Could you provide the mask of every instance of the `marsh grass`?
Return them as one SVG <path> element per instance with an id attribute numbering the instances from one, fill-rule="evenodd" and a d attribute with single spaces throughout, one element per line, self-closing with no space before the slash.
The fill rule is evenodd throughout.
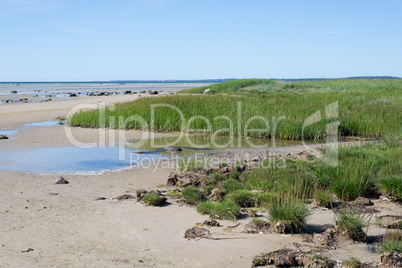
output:
<path id="1" fill-rule="evenodd" d="M 402 202 L 402 176 L 400 175 L 393 175 L 395 176 L 390 176 L 383 178 L 381 178 L 378 182 L 378 184 L 381 190 L 390 198 L 396 201 Z"/>
<path id="2" fill-rule="evenodd" d="M 283 224 L 285 233 L 295 233 L 299 232 L 304 229 L 306 222 L 306 218 L 310 215 L 310 211 L 306 208 L 303 202 L 294 199 L 292 200 L 277 200 L 276 202 L 272 202 L 268 207 L 269 216 L 268 219 L 271 224 Z"/>
<path id="3" fill-rule="evenodd" d="M 402 231 L 397 230 L 399 231 L 395 231 L 387 232 L 384 237 L 383 242 L 379 245 L 378 250 L 379 253 L 386 253 L 391 252 L 398 253 L 402 253 Z"/>
<path id="4" fill-rule="evenodd" d="M 228 194 L 234 192 L 234 191 L 244 189 L 244 184 L 236 179 L 230 178 L 222 183 L 222 186 L 226 193 Z"/>
<path id="5" fill-rule="evenodd" d="M 156 192 L 149 192 L 144 195 L 144 201 L 146 205 L 155 206 L 159 206 L 163 204 L 166 200 L 166 199 Z"/>
<path id="6" fill-rule="evenodd" d="M 93 127 L 97 128 L 104 127 L 108 128 L 182 132 L 197 130 L 201 132 L 227 134 L 224 130 L 230 128 L 229 120 L 222 119 L 223 115 L 233 122 L 231 133 L 237 135 L 260 137 L 271 137 L 296 140 L 305 139 L 319 139 L 326 136 L 325 126 L 335 120 L 331 118 L 325 119 L 324 112 L 326 106 L 334 102 L 338 102 L 340 129 L 341 134 L 347 136 L 355 135 L 375 137 L 381 137 L 391 134 L 400 136 L 401 132 L 400 123 L 402 119 L 402 109 L 400 92 L 402 88 L 402 81 L 379 80 L 372 85 L 373 81 L 353 80 L 354 87 L 350 89 L 343 85 L 338 88 L 334 85 L 342 82 L 327 82 L 338 89 L 331 90 L 323 90 L 327 87 L 316 86 L 321 90 L 302 92 L 296 91 L 276 93 L 268 92 L 263 95 L 259 94 L 251 94 L 232 96 L 228 95 L 202 96 L 198 95 L 188 96 L 172 96 L 152 98 L 143 98 L 130 102 L 122 103 L 100 110 L 81 111 L 73 115 L 69 122 L 71 126 Z M 306 119 L 320 110 L 323 120 L 306 127 L 303 132 L 303 125 Z M 151 106 L 157 104 L 168 104 L 178 108 L 183 114 L 185 124 L 182 124 L 182 118 L 178 112 L 169 107 L 156 107 L 153 121 L 151 114 Z M 269 126 L 263 121 L 258 119 L 247 122 L 254 116 L 258 116 L 268 119 Z M 201 116 L 211 123 L 199 118 L 189 122 L 195 116 Z M 254 133 L 253 129 L 262 129 Z M 311 85 L 304 83 L 299 86 Z M 286 119 L 279 119 L 282 115 Z M 137 119 L 142 117 L 143 121 Z"/>
<path id="7" fill-rule="evenodd" d="M 184 158 L 180 159 L 176 168 L 176 170 L 178 170 L 181 172 L 179 173 L 188 172 L 197 172 L 203 170 L 207 167 L 207 159 L 204 158 L 200 159 L 189 157 L 188 158 Z"/>
<path id="8" fill-rule="evenodd" d="M 203 201 L 204 198 L 198 187 L 190 186 L 185 188 L 181 191 L 181 196 L 185 201 L 187 203 L 191 205 L 195 205 L 202 201 Z"/>
<path id="9" fill-rule="evenodd" d="M 346 266 L 344 267 L 351 268 L 360 268 L 362 265 L 361 261 L 358 259 L 353 257 L 347 260 L 343 261 L 343 264 Z"/>
<path id="10" fill-rule="evenodd" d="M 208 201 L 199 203 L 196 208 L 199 213 L 204 215 L 208 213 L 210 217 L 214 219 L 231 220 L 236 220 L 236 219 L 240 214 L 240 207 L 236 204 L 233 202 L 229 200 L 223 200 L 225 201 L 217 202 L 210 202 Z"/>
<path id="11" fill-rule="evenodd" d="M 362 213 L 357 213 L 354 211 L 347 209 L 342 210 L 342 211 L 335 213 L 335 218 L 337 227 L 340 232 L 346 233 L 349 237 L 353 239 L 361 242 L 366 240 L 366 234 L 363 230 L 364 227 L 368 226 L 369 220 L 366 214 Z"/>
<path id="12" fill-rule="evenodd" d="M 332 200 L 332 195 L 331 191 L 327 190 L 317 189 L 314 193 L 314 200 L 316 201 L 317 205 L 324 207 L 330 207 Z"/>
<path id="13" fill-rule="evenodd" d="M 257 206 L 258 202 L 257 198 L 255 194 L 247 190 L 236 190 L 231 194 L 226 197 L 230 200 L 241 207 L 245 208 L 249 207 L 253 207 Z"/>

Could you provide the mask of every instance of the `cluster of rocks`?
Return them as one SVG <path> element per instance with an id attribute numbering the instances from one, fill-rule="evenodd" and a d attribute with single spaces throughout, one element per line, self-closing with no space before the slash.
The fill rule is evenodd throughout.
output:
<path id="1" fill-rule="evenodd" d="M 63 92 L 59 94 L 63 96 L 72 98 L 82 96 L 107 96 L 124 94 L 126 95 L 137 94 L 137 92 L 130 90 L 120 92 L 116 91 L 112 92 L 108 91 L 93 91 L 84 93 L 80 92 Z M 13 103 L 22 102 L 26 103 L 29 102 L 29 98 L 22 98 L 20 99 L 7 99 L 0 101 L 0 103 Z M 156 95 L 160 93 L 159 91 L 153 90 L 143 90 L 138 93 L 143 93 L 143 94 L 147 93 L 151 95 Z M 44 100 L 40 100 L 45 102 L 52 101 L 52 98 L 57 96 L 57 94 L 46 94 L 45 97 L 48 98 Z M 16 91 L 11 91 L 11 94 L 18 94 L 18 92 Z M 38 95 L 33 95 L 33 97 L 41 97 Z M 43 90 L 35 90 L 34 91 L 40 92 Z M 47 93 L 47 91 L 43 92 Z"/>
<path id="2" fill-rule="evenodd" d="M 266 266 L 285 267 L 326 267 L 330 268 L 335 266 L 336 268 L 337 262 L 324 257 L 319 256 L 314 252 L 305 252 L 298 250 L 281 249 L 279 250 L 264 254 L 254 257 L 252 263 L 252 267 Z"/>
<path id="3" fill-rule="evenodd" d="M 335 268 L 348 267 L 340 260 L 332 260 L 331 258 L 316 251 L 308 251 L 304 252 L 301 250 L 283 249 L 259 255 L 253 258 L 252 267 L 258 267 L 262 266 L 269 267 L 302 267 L 319 268 L 323 267 L 328 268 Z M 402 256 L 398 253 L 386 253 L 379 256 L 379 263 L 372 263 L 366 262 L 360 263 L 358 267 L 365 268 L 371 268 L 375 267 L 386 268 L 391 268 L 402 267 Z"/>

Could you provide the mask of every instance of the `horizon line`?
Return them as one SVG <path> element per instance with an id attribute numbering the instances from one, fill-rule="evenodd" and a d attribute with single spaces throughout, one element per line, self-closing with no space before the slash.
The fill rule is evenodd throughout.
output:
<path id="1" fill-rule="evenodd" d="M 133 80 L 129 79 L 109 80 L 98 80 L 64 81 L 0 81 L 0 83 L 120 83 L 127 82 L 136 83 L 143 82 L 141 83 L 152 82 L 176 83 L 183 82 L 190 82 L 197 83 L 217 81 L 221 82 L 224 81 L 236 80 L 251 79 L 256 79 L 277 80 L 281 81 L 282 80 L 288 81 L 297 80 L 330 80 L 353 79 L 402 79 L 402 77 L 390 76 L 351 76 L 349 77 L 327 78 L 313 78 L 315 77 L 309 78 L 225 78 L 203 79 L 137 79 Z"/>

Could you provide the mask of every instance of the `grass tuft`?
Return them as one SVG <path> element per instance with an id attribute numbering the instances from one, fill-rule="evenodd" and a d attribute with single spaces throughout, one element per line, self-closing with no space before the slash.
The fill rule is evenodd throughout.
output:
<path id="1" fill-rule="evenodd" d="M 166 199 L 158 193 L 156 192 L 149 192 L 144 195 L 144 201 L 146 205 L 151 206 L 159 206 L 165 203 Z"/>
<path id="2" fill-rule="evenodd" d="M 387 253 L 391 252 L 398 253 L 402 253 L 402 232 L 400 231 L 393 231 L 391 232 L 387 232 L 384 237 L 383 242 L 379 245 L 378 250 L 379 253 Z"/>
<path id="3" fill-rule="evenodd" d="M 184 188 L 181 193 L 182 198 L 186 201 L 185 202 L 191 205 L 195 205 L 202 201 L 204 198 L 200 191 L 198 187 L 190 186 L 185 188 Z"/>
<path id="4" fill-rule="evenodd" d="M 335 214 L 336 219 L 336 223 L 339 231 L 345 234 L 354 240 L 361 241 L 365 241 L 366 239 L 366 235 L 363 229 L 366 225 L 364 217 L 364 215 L 347 209 L 345 209 Z"/>

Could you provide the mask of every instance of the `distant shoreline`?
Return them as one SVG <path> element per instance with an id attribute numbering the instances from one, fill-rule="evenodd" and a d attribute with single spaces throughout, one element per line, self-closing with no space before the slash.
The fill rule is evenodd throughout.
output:
<path id="1" fill-rule="evenodd" d="M 103 83 L 107 84 L 120 83 L 220 83 L 233 80 L 238 80 L 244 78 L 225 78 L 223 79 L 211 79 L 177 80 L 117 80 L 101 81 L 103 80 L 95 81 L 28 81 L 24 82 L 18 81 L 6 81 L 0 82 L 0 84 L 14 84 L 18 83 L 23 84 L 41 84 L 64 83 L 68 84 L 85 83 Z M 288 82 L 303 81 L 320 81 L 331 80 L 354 79 L 402 79 L 401 77 L 387 76 L 355 76 L 351 77 L 331 78 L 260 78 L 271 80 Z"/>

